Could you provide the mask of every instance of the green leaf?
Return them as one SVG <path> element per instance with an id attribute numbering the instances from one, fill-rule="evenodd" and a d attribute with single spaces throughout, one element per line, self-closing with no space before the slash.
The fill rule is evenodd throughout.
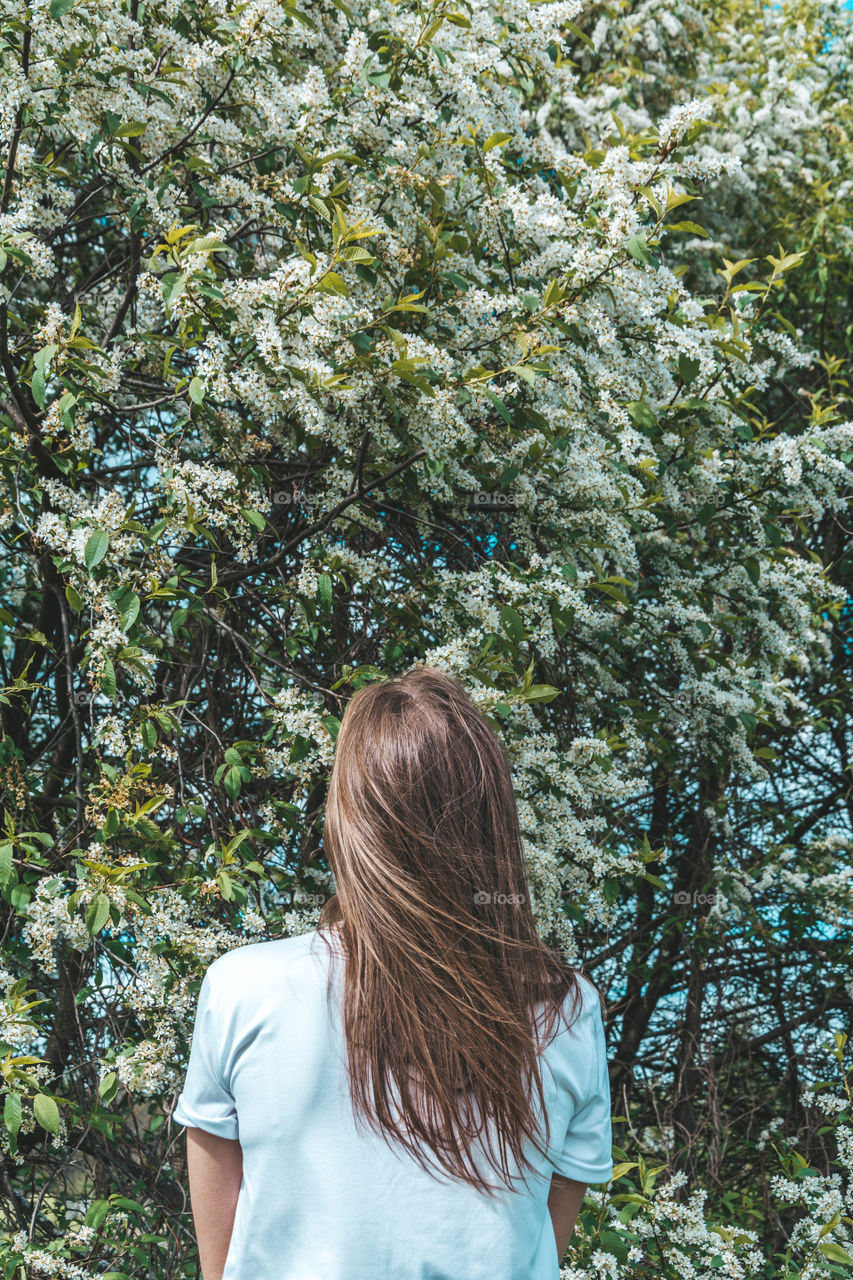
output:
<path id="1" fill-rule="evenodd" d="M 98 1095 L 106 1102 L 110 1102 L 117 1092 L 118 1084 L 118 1074 L 114 1071 L 107 1074 L 100 1082 L 98 1088 Z"/>
<path id="2" fill-rule="evenodd" d="M 657 418 L 651 406 L 642 401 L 628 402 L 625 407 L 629 415 L 636 424 L 645 429 L 654 429 L 657 425 Z"/>
<path id="3" fill-rule="evenodd" d="M 563 608 L 554 600 L 551 601 L 551 613 L 554 629 L 558 639 L 561 639 L 571 627 L 574 620 L 574 610 L 570 607 Z"/>
<path id="4" fill-rule="evenodd" d="M 92 938 L 102 929 L 110 915 L 110 899 L 104 893 L 98 893 L 87 906 L 85 917 L 85 925 Z"/>
<path id="5" fill-rule="evenodd" d="M 69 12 L 73 6 L 74 0 L 51 0 L 49 11 L 51 17 L 55 19 L 59 19 Z"/>
<path id="6" fill-rule="evenodd" d="M 73 586 L 69 584 L 65 589 L 65 593 L 69 606 L 76 612 L 81 612 L 85 606 L 85 602 Z"/>
<path id="7" fill-rule="evenodd" d="M 687 357 L 684 353 L 680 353 L 678 360 L 678 374 L 684 384 L 687 385 L 694 380 L 698 373 L 700 368 L 700 361 L 692 358 Z"/>
<path id="8" fill-rule="evenodd" d="M 685 231 L 704 238 L 707 238 L 709 234 L 707 230 L 700 225 L 693 221 L 687 220 L 674 223 L 668 223 L 663 225 L 662 229 L 670 231 Z"/>
<path id="9" fill-rule="evenodd" d="M 223 784 L 229 798 L 234 800 L 239 796 L 242 786 L 242 775 L 238 766 L 231 766 L 225 774 Z"/>
<path id="10" fill-rule="evenodd" d="M 427 313 L 429 309 L 423 305 L 419 304 L 414 300 L 424 295 L 423 290 L 402 297 L 388 310 L 395 311 Z"/>
<path id="11" fill-rule="evenodd" d="M 340 253 L 341 257 L 345 260 L 355 262 L 368 263 L 372 263 L 376 260 L 363 246 L 354 245 L 343 247 Z"/>
<path id="12" fill-rule="evenodd" d="M 631 257 L 640 262 L 647 265 L 651 265 L 651 261 L 646 242 L 645 235 L 641 233 L 636 233 L 627 242 L 625 247 Z"/>
<path id="13" fill-rule="evenodd" d="M 46 832 L 38 831 L 29 831 L 22 834 L 28 838 L 35 840 L 47 848 L 53 847 L 55 843 L 53 836 Z"/>
<path id="14" fill-rule="evenodd" d="M 139 136 L 144 133 L 147 127 L 147 122 L 143 121 L 131 121 L 120 126 L 116 131 L 114 136 L 118 138 L 126 138 Z"/>
<path id="15" fill-rule="evenodd" d="M 321 573 L 318 577 L 316 594 L 321 608 L 324 612 L 330 612 L 333 604 L 332 581 L 330 576 L 325 573 Z"/>
<path id="16" fill-rule="evenodd" d="M 28 884 L 20 883 L 13 887 L 10 893 L 10 903 L 18 910 L 25 910 L 27 907 L 32 896 L 32 890 Z"/>
<path id="17" fill-rule="evenodd" d="M 206 389 L 205 385 L 202 379 L 196 376 L 191 379 L 188 389 L 189 398 L 195 404 L 200 405 L 203 401 Z"/>
<path id="18" fill-rule="evenodd" d="M 590 36 L 575 24 L 569 20 L 564 20 L 564 24 L 568 30 L 572 32 L 572 34 L 589 48 L 594 51 L 595 46 Z"/>
<path id="19" fill-rule="evenodd" d="M 265 518 L 261 513 L 251 509 L 241 508 L 241 513 L 250 524 L 261 532 L 266 528 L 267 522 Z"/>
<path id="20" fill-rule="evenodd" d="M 114 1196 L 112 1201 L 115 1207 L 129 1209 L 138 1212 L 146 1212 L 145 1206 L 134 1200 L 120 1196 Z"/>
<path id="21" fill-rule="evenodd" d="M 484 154 L 496 147 L 504 145 L 512 139 L 512 134 L 504 132 L 496 132 L 489 137 L 483 146 L 483 150 Z"/>
<path id="22" fill-rule="evenodd" d="M 91 1202 L 88 1207 L 85 1215 L 84 1224 L 93 1228 L 97 1231 L 109 1212 L 110 1202 L 105 1199 L 98 1199 Z M 101 1280 L 107 1280 L 103 1276 Z"/>
<path id="23" fill-rule="evenodd" d="M 330 714 L 322 717 L 322 722 L 330 734 L 333 740 L 336 740 L 341 726 L 341 721 L 335 716 Z"/>
<path id="24" fill-rule="evenodd" d="M 500 618 L 501 624 L 512 641 L 516 644 L 520 644 L 524 638 L 524 625 L 521 617 L 517 611 L 510 606 L 505 606 L 501 609 Z"/>
<path id="25" fill-rule="evenodd" d="M 329 271 L 318 281 L 315 286 L 319 291 L 345 297 L 349 297 L 349 290 L 345 282 L 339 274 L 333 271 Z"/>
<path id="26" fill-rule="evenodd" d="M 223 251 L 228 249 L 228 245 L 224 243 L 215 235 L 207 235 L 192 240 L 185 245 L 183 251 L 186 254 L 192 254 L 202 252 L 208 252 Z"/>
<path id="27" fill-rule="evenodd" d="M 112 698 L 116 692 L 116 678 L 113 660 L 107 659 L 104 664 L 99 680 L 99 687 L 108 697 Z"/>
<path id="28" fill-rule="evenodd" d="M 46 386 L 44 374 L 36 369 L 31 380 L 31 389 L 34 401 L 40 409 L 44 409 L 46 402 Z"/>
<path id="29" fill-rule="evenodd" d="M 532 685 L 524 694 L 524 700 L 527 702 L 549 702 L 559 695 L 561 691 L 560 689 L 550 685 Z"/>
<path id="30" fill-rule="evenodd" d="M 130 597 L 126 604 L 120 610 L 120 619 L 122 628 L 125 632 L 129 631 L 139 614 L 140 610 L 140 602 L 138 596 L 134 593 Z"/>
<path id="31" fill-rule="evenodd" d="M 489 390 L 485 390 L 485 395 L 508 425 L 513 424 L 510 413 L 505 403 L 496 394 Z"/>
<path id="32" fill-rule="evenodd" d="M 51 1096 L 39 1093 L 34 1096 L 33 1109 L 36 1120 L 45 1130 L 54 1135 L 58 1134 L 60 1117 L 56 1102 Z"/>
<path id="33" fill-rule="evenodd" d="M 753 557 L 749 557 L 744 561 L 744 566 L 748 576 L 754 585 L 758 584 L 760 577 L 760 565 L 758 560 Z"/>
<path id="34" fill-rule="evenodd" d="M 161 278 L 161 290 L 164 300 L 167 305 L 171 305 L 182 293 L 186 285 L 187 280 L 187 276 L 186 272 L 180 273 L 169 272 Z"/>
<path id="35" fill-rule="evenodd" d="M 625 605 L 631 604 L 624 592 L 618 587 L 606 582 L 593 582 L 588 585 L 592 588 L 598 590 Z"/>
<path id="36" fill-rule="evenodd" d="M 126 897 L 137 905 L 144 914 L 148 915 L 152 914 L 152 908 L 146 900 L 134 890 L 126 888 L 125 893 Z"/>
<path id="37" fill-rule="evenodd" d="M 853 1257 L 841 1246 L 833 1242 L 823 1242 L 818 1245 L 819 1250 L 831 1261 L 843 1264 L 853 1264 Z"/>
<path id="38" fill-rule="evenodd" d="M 90 571 L 102 561 L 106 555 L 109 547 L 109 536 L 107 532 L 97 528 L 89 537 L 85 545 L 84 556 L 86 566 Z"/>
<path id="39" fill-rule="evenodd" d="M 13 862 L 13 847 L 11 843 L 7 842 L 0 845 L 0 886 L 4 886 L 7 884 L 12 872 Z"/>
<path id="40" fill-rule="evenodd" d="M 21 1096 L 15 1092 L 11 1092 L 6 1095 L 4 1106 L 4 1121 L 7 1131 L 14 1136 L 18 1133 L 20 1126 L 22 1114 L 22 1103 Z"/>

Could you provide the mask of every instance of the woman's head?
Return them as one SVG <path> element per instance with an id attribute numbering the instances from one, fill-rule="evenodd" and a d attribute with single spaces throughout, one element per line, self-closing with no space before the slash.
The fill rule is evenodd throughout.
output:
<path id="1" fill-rule="evenodd" d="M 507 1184 L 512 1164 L 530 1167 L 522 1146 L 527 1139 L 541 1147 L 533 1106 L 534 1092 L 544 1102 L 539 1065 L 540 1031 L 535 1013 L 544 1007 L 546 1036 L 559 1013 L 576 1009 L 578 984 L 571 969 L 539 939 L 532 913 L 510 766 L 496 734 L 454 677 L 426 666 L 358 690 L 346 708 L 339 733 L 326 806 L 324 849 L 336 879 L 337 895 L 324 911 L 320 928 L 338 922 L 346 961 L 343 1018 L 348 1047 L 351 1091 L 356 1112 L 386 1136 L 394 1135 L 423 1163 L 414 1143 L 423 1142 L 447 1172 L 487 1191 L 490 1187 L 470 1158 L 481 1117 L 488 1118 L 497 1155 L 487 1141 L 487 1162 Z"/>

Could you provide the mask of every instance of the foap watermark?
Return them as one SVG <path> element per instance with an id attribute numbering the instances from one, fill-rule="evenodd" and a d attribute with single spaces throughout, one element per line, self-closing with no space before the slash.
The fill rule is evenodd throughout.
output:
<path id="1" fill-rule="evenodd" d="M 714 892 L 703 893 L 696 891 L 691 892 L 685 891 L 675 891 L 673 894 L 673 904 L 683 906 L 689 905 L 698 906 L 713 906 L 717 900 L 717 894 Z"/>
<path id="2" fill-rule="evenodd" d="M 473 896 L 473 900 L 475 904 L 480 905 L 495 904 L 500 905 L 520 905 L 526 900 L 524 894 L 510 894 L 499 892 L 476 891 Z"/>
<path id="3" fill-rule="evenodd" d="M 330 507 L 304 491 L 296 490 L 292 491 L 285 490 L 272 493 L 272 505 L 277 506 L 285 506 L 298 507 L 303 513 L 309 517 L 329 511 Z"/>
<path id="4" fill-rule="evenodd" d="M 709 493 L 702 493 L 690 491 L 679 494 L 679 501 L 681 505 L 693 511 L 697 511 L 707 508 L 721 509 L 732 505 L 736 503 L 740 495 L 736 493 L 716 490 Z"/>
<path id="5" fill-rule="evenodd" d="M 90 706 L 98 695 L 108 697 L 111 702 L 120 706 L 129 700 L 128 696 L 120 689 L 116 689 L 112 696 L 106 694 L 99 688 L 85 690 L 79 690 L 74 692 L 71 698 L 72 704 L 78 707 L 83 707 Z"/>
<path id="6" fill-rule="evenodd" d="M 322 907 L 326 901 L 326 896 L 320 893 L 306 891 L 300 888 L 291 890 L 290 905 L 294 907 Z"/>
<path id="7" fill-rule="evenodd" d="M 672 706 L 683 710 L 692 711 L 694 707 L 695 699 L 695 695 L 691 692 L 683 690 L 675 690 L 671 692 L 665 690 L 662 695 Z"/>
<path id="8" fill-rule="evenodd" d="M 519 498 L 514 493 L 492 492 L 479 491 L 468 500 L 468 509 L 481 511 L 486 510 L 515 510 L 519 505 Z"/>

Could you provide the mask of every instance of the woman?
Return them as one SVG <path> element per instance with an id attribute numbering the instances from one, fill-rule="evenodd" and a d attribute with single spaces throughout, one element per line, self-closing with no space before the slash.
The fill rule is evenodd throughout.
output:
<path id="1" fill-rule="evenodd" d="M 201 987 L 186 1081 L 173 1116 L 187 1131 L 190 1192 L 204 1280 L 555 1280 L 588 1183 L 608 1182 L 611 1172 L 609 1097 L 600 998 L 537 934 L 530 903 L 510 767 L 496 734 L 454 677 L 423 666 L 359 690 L 348 704 L 337 741 L 325 815 L 324 848 L 338 888 L 310 934 L 235 947 L 208 967 Z"/>

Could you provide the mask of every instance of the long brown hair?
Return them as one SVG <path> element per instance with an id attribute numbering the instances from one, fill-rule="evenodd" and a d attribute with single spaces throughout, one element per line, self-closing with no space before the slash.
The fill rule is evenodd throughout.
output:
<path id="1" fill-rule="evenodd" d="M 518 1169 L 534 1169 L 523 1148 L 527 1139 L 544 1154 L 549 1133 L 539 1056 L 561 1013 L 569 1026 L 580 1006 L 579 982 L 560 952 L 547 947 L 538 934 L 531 906 L 510 766 L 499 739 L 456 677 L 423 665 L 360 689 L 347 704 L 338 736 L 326 807 L 323 844 L 338 890 L 322 911 L 319 930 L 327 942 L 333 925 L 345 958 L 342 1011 L 353 1111 L 386 1139 L 395 1138 L 426 1169 L 431 1162 L 417 1144 L 422 1142 L 445 1171 L 489 1194 L 498 1189 L 479 1172 L 471 1150 L 480 1133 L 491 1124 L 497 1153 L 487 1137 L 485 1158 L 507 1187 L 513 1183 L 510 1155 Z M 535 1091 L 546 1127 L 542 1142 L 532 1097 Z"/>

